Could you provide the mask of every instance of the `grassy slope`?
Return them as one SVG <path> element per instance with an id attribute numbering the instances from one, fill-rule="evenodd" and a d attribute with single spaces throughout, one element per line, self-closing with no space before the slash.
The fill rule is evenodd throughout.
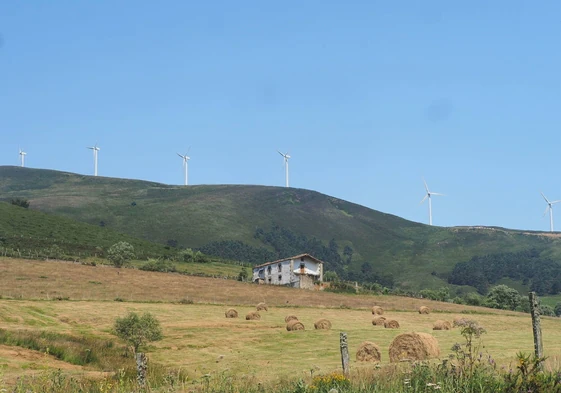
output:
<path id="1" fill-rule="evenodd" d="M 376 270 L 393 274 L 404 288 L 437 287 L 445 283 L 444 277 L 457 262 L 488 253 L 520 250 L 535 247 L 554 257 L 561 256 L 561 239 L 537 233 L 529 234 L 497 228 L 451 228 L 431 227 L 386 214 L 309 190 L 276 187 L 223 185 L 179 187 L 143 181 L 85 176 L 54 171 L 0 166 L 0 192 L 5 197 L 25 197 L 31 199 L 31 208 L 59 214 L 95 225 L 103 221 L 107 226 L 134 236 L 162 243 L 174 238 L 182 246 L 197 247 L 214 240 L 240 240 L 253 245 L 261 245 L 253 236 L 256 226 L 267 230 L 274 223 L 310 237 L 314 236 L 326 242 L 334 237 L 341 246 L 349 244 L 356 251 L 352 268 L 358 270 L 364 261 L 373 262 Z"/>
<path id="2" fill-rule="evenodd" d="M 525 314 L 390 296 L 368 296 L 336 294 L 160 273 L 150 273 L 126 269 L 117 274 L 117 269 L 109 267 L 92 267 L 69 263 L 29 261 L 0 258 L 0 295 L 21 297 L 25 300 L 0 300 L 0 328 L 12 331 L 24 329 L 62 333 L 116 340 L 110 333 L 114 319 L 131 311 L 152 313 L 162 322 L 165 339 L 151 344 L 148 350 L 151 361 L 174 368 L 182 368 L 193 379 L 208 373 L 214 378 L 223 378 L 232 375 L 254 376 L 257 381 L 274 381 L 284 377 L 294 378 L 309 377 L 311 368 L 317 375 L 340 369 L 339 331 L 347 331 L 352 371 L 372 369 L 372 365 L 355 362 L 354 354 L 360 343 L 367 340 L 377 343 L 382 349 L 382 365 L 388 364 L 388 347 L 394 337 L 402 332 L 417 331 L 431 333 L 438 339 L 444 360 L 453 344 L 462 341 L 459 331 L 432 331 L 432 323 L 438 319 L 452 320 L 456 315 L 477 319 L 489 332 L 483 336 L 486 357 L 488 353 L 500 364 L 511 363 L 517 351 L 532 352 L 531 316 Z M 560 360 L 554 355 L 561 351 L 561 319 L 544 317 L 542 321 L 545 353 L 555 365 Z M 22 358 L 19 353 L 12 355 L 0 352 L 5 375 L 9 377 L 20 376 L 23 368 L 29 370 L 35 360 L 21 364 Z M 387 317 L 398 320 L 402 328 L 395 330 L 372 326 L 370 308 L 374 303 L 383 306 Z M 283 317 L 295 314 L 307 326 L 305 331 L 287 333 Z M 269 312 L 263 312 L 261 321 L 245 321 L 243 317 L 264 299 L 269 305 Z M 315 331 L 312 323 L 320 318 L 327 318 L 334 324 L 331 331 Z M 241 315 L 240 319 L 224 319 L 224 310 L 233 305 Z M 422 303 L 440 312 L 420 316 L 415 310 Z M 57 296 L 70 297 L 71 301 L 47 301 L 47 292 L 55 290 Z M 136 302 L 113 302 L 113 297 L 127 293 L 124 298 Z M 195 300 L 193 305 L 172 303 L 182 298 Z M 60 364 L 50 361 L 45 367 L 60 368 Z M 132 364 L 131 358 L 122 360 Z"/>
<path id="3" fill-rule="evenodd" d="M 1 243 L 4 247 L 23 248 L 37 248 L 48 247 L 55 243 L 64 250 L 69 252 L 94 251 L 97 246 L 106 250 L 117 241 L 126 241 L 133 245 L 137 254 L 148 255 L 164 255 L 170 252 L 164 245 L 147 241 L 107 228 L 91 225 L 60 216 L 18 207 L 4 202 L 0 202 L 0 233 Z"/>

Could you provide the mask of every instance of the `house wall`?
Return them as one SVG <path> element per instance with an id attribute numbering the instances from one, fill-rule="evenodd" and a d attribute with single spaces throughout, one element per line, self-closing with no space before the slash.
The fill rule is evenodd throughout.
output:
<path id="1" fill-rule="evenodd" d="M 259 282 L 260 279 L 264 284 L 279 285 L 288 285 L 300 288 L 313 288 L 313 283 L 315 279 L 323 280 L 323 269 L 321 264 L 307 257 L 287 260 L 253 269 L 253 282 Z M 302 275 L 294 273 L 294 270 L 300 269 L 301 263 L 307 269 L 318 276 L 312 277 L 306 274 Z"/>

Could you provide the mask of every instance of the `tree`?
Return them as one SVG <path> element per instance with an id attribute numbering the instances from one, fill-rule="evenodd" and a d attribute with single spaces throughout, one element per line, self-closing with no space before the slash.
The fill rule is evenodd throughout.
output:
<path id="1" fill-rule="evenodd" d="M 247 281 L 248 273 L 246 267 L 242 267 L 240 272 L 239 273 L 238 277 L 238 281 Z"/>
<path id="2" fill-rule="evenodd" d="M 113 263 L 115 267 L 119 268 L 123 266 L 127 262 L 135 257 L 134 251 L 134 247 L 130 244 L 126 242 L 123 241 L 116 243 L 109 248 L 107 258 Z"/>
<path id="3" fill-rule="evenodd" d="M 505 285 L 497 285 L 490 290 L 487 296 L 488 305 L 494 308 L 506 309 L 511 310 L 515 310 L 517 306 L 521 304 L 521 297 L 517 290 L 509 287 Z"/>
<path id="4" fill-rule="evenodd" d="M 554 308 L 554 312 L 557 317 L 560 317 L 561 315 L 561 303 L 560 302 L 556 303 L 556 304 Z"/>
<path id="5" fill-rule="evenodd" d="M 149 342 L 161 340 L 163 336 L 162 330 L 159 322 L 151 313 L 145 313 L 141 316 L 140 316 L 134 312 L 131 312 L 123 318 L 117 318 L 114 327 L 114 332 L 117 336 L 126 341 L 134 348 L 135 354 L 141 346 Z"/>
<path id="6" fill-rule="evenodd" d="M 30 204 L 30 203 L 27 199 L 21 198 L 14 198 L 16 199 L 11 199 L 11 204 L 17 206 L 23 207 L 24 208 L 28 208 Z"/>

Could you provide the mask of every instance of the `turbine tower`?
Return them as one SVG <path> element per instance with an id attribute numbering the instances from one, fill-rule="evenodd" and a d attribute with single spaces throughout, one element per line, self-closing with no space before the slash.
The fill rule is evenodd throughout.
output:
<path id="1" fill-rule="evenodd" d="M 94 176 L 97 176 L 98 170 L 97 171 L 98 165 L 98 151 L 101 149 L 97 146 L 97 142 L 93 147 L 88 147 L 89 150 L 90 148 L 93 152 L 94 162 Z"/>
<path id="2" fill-rule="evenodd" d="M 432 207 L 431 196 L 434 195 L 440 196 L 444 196 L 444 194 L 429 191 L 429 189 L 425 180 L 423 178 L 424 185 L 426 190 L 426 194 L 420 203 L 422 204 L 426 199 L 428 199 L 429 213 L 429 225 L 432 225 Z"/>
<path id="3" fill-rule="evenodd" d="M 547 204 L 546 210 L 545 211 L 543 215 L 544 216 L 548 211 L 549 209 L 550 217 L 550 231 L 552 232 L 554 231 L 553 222 L 553 204 L 555 204 L 561 202 L 561 200 L 551 201 L 549 201 L 543 193 L 541 193 L 542 197 L 543 197 Z"/>
<path id="4" fill-rule="evenodd" d="M 289 187 L 289 172 L 288 159 L 292 157 L 291 156 L 287 154 L 289 153 L 284 154 L 277 150 L 278 153 L 284 158 L 285 174 L 286 187 Z"/>
<path id="5" fill-rule="evenodd" d="M 177 153 L 178 156 L 182 158 L 183 162 L 184 180 L 184 185 L 188 185 L 188 160 L 190 160 L 190 157 L 186 155 L 188 153 L 190 148 L 186 151 L 188 152 L 184 155 Z"/>
<path id="6" fill-rule="evenodd" d="M 20 147 L 19 152 L 21 164 L 21 167 L 24 167 L 25 161 L 25 155 L 28 153 L 24 152 Z"/>

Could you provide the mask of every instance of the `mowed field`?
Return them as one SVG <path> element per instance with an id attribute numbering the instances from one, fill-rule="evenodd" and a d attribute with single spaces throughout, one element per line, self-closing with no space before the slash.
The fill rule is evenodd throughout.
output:
<path id="1" fill-rule="evenodd" d="M 110 332 L 116 318 L 130 311 L 153 313 L 161 322 L 165 339 L 151 344 L 147 350 L 150 361 L 175 369 L 181 369 L 195 380 L 204 375 L 234 374 L 271 382 L 281 378 L 297 378 L 340 370 L 339 332 L 347 332 L 353 371 L 373 366 L 354 361 L 354 355 L 360 343 L 367 340 L 377 343 L 382 348 L 382 365 L 389 364 L 388 347 L 394 337 L 400 333 L 413 331 L 432 333 L 438 340 L 443 358 L 447 357 L 453 344 L 463 341 L 458 329 L 447 331 L 432 331 L 432 324 L 438 319 L 452 320 L 457 316 L 469 317 L 481 323 L 488 331 L 482 338 L 482 356 L 491 355 L 498 363 L 507 367 L 519 351 L 530 353 L 533 349 L 531 320 L 528 314 L 517 313 L 391 296 L 346 295 L 257 285 L 226 280 L 191 277 L 176 274 L 154 273 L 108 267 L 93 267 L 69 263 L 0 259 L 0 328 L 12 331 L 22 329 L 99 337 L 117 340 Z M 97 373 L 110 370 L 97 370 L 68 365 L 64 367 L 50 355 L 13 347 L 0 346 L 0 365 L 6 378 L 27 373 L 35 373 L 50 368 L 60 368 L 69 373 Z M 561 318 L 542 318 L 545 354 L 550 357 L 549 367 L 558 368 L 558 355 L 561 350 Z M 371 325 L 372 316 L 370 309 L 374 304 L 384 307 L 386 317 L 396 319 L 402 326 L 398 329 L 387 329 Z M 288 315 L 296 315 L 305 325 L 306 331 L 286 332 L 284 318 Z M 261 312 L 261 321 L 246 321 L 243 317 L 262 301 L 268 304 L 270 310 Z M 328 318 L 334 326 L 330 331 L 314 330 L 313 323 L 319 318 Z M 235 307 L 241 316 L 236 319 L 226 319 L 223 312 L 229 307 Z M 420 315 L 416 310 L 421 305 L 427 305 L 436 311 L 428 315 Z M 193 304 L 180 303 L 182 299 L 193 300 Z M 115 301 L 117 297 L 126 301 Z"/>

